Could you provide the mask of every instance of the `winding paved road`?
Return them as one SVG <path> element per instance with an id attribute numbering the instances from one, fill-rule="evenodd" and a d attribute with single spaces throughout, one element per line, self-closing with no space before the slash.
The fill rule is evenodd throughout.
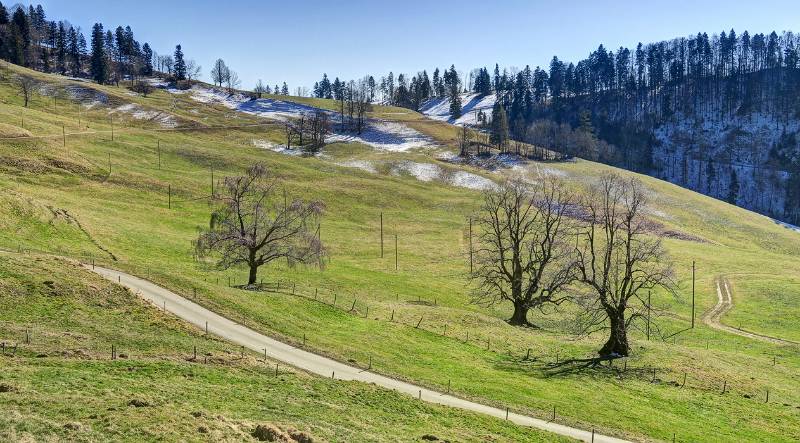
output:
<path id="1" fill-rule="evenodd" d="M 716 288 L 718 300 L 717 304 L 703 316 L 704 322 L 711 327 L 722 331 L 749 338 L 779 344 L 800 345 L 800 343 L 793 341 L 756 333 L 729 326 L 722 323 L 721 319 L 733 306 L 732 294 L 728 281 L 723 277 L 719 277 L 716 281 Z"/>
<path id="2" fill-rule="evenodd" d="M 238 324 L 151 282 L 117 271 L 89 265 L 83 265 L 88 269 L 128 288 L 159 308 L 163 308 L 182 319 L 229 341 L 260 353 L 266 352 L 269 357 L 306 371 L 325 377 L 330 377 L 341 380 L 352 380 L 370 383 L 400 392 L 428 402 L 444 405 L 508 420 L 516 424 L 535 428 L 587 442 L 606 443 L 628 443 L 623 440 L 551 422 L 466 400 L 440 392 L 380 375 L 333 360 L 292 346 L 264 335 Z"/>

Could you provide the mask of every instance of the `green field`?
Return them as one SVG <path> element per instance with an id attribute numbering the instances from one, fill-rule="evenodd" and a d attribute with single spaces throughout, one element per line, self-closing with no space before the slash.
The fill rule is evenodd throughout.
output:
<path id="1" fill-rule="evenodd" d="M 544 330 L 514 328 L 504 323 L 511 306 L 485 308 L 468 303 L 465 220 L 479 205 L 480 192 L 390 174 L 385 167 L 375 174 L 335 165 L 337 161 L 358 158 L 380 162 L 433 161 L 426 152 L 384 153 L 356 143 L 326 146 L 324 158 L 291 157 L 254 147 L 253 140 L 283 141 L 282 128 L 261 126 L 236 129 L 207 129 L 215 125 L 239 126 L 258 123 L 257 118 L 161 91 L 146 98 L 128 95 L 125 89 L 82 85 L 104 91 L 112 104 L 87 110 L 78 102 L 38 95 L 27 110 L 8 81 L 0 83 L 0 122 L 5 133 L 23 130 L 53 138 L 0 141 L 0 246 L 6 249 L 42 251 L 117 268 L 149 279 L 197 301 L 252 328 L 296 344 L 308 336 L 308 346 L 321 354 L 363 365 L 371 358 L 375 371 L 439 389 L 451 384 L 455 394 L 548 419 L 555 406 L 559 422 L 638 440 L 675 441 L 795 441 L 800 438 L 800 360 L 796 348 L 753 341 L 705 327 L 699 316 L 716 303 L 715 278 L 726 274 L 734 284 L 734 309 L 722 320 L 732 325 L 790 339 L 798 335 L 800 262 L 800 234 L 781 227 L 766 218 L 651 178 L 641 176 L 651 195 L 650 216 L 680 236 L 664 240 L 678 270 L 678 297 L 657 293 L 653 297 L 670 312 L 659 321 L 665 336 L 688 328 L 691 323 L 691 262 L 697 261 L 697 326 L 667 339 L 646 341 L 642 332 L 633 333 L 633 355 L 624 365 L 564 375 L 550 375 L 545 365 L 558 359 L 591 356 L 605 339 L 601 334 L 576 339 L 570 308 L 555 316 L 530 315 Z M 488 419 L 467 424 L 474 417 L 417 404 L 368 387 L 345 387 L 298 374 L 291 377 L 292 388 L 277 392 L 303 391 L 309 403 L 295 411 L 270 411 L 257 394 L 239 395 L 231 407 L 218 398 L 205 398 L 201 386 L 275 383 L 254 360 L 243 367 L 188 365 L 179 358 L 160 359 L 172 342 L 188 351 L 193 333 L 172 321 L 166 326 L 177 332 L 127 337 L 126 346 L 147 357 L 141 362 L 153 376 L 143 380 L 138 371 L 111 376 L 119 363 L 103 360 L 110 338 L 129 328 L 100 306 L 86 313 L 81 326 L 98 346 L 89 358 L 61 357 L 3 359 L 2 379 L 27 389 L 42 380 L 41 398 L 22 405 L 0 396 L 4 408 L 14 412 L 7 431 L 41 436 L 66 432 L 59 428 L 70 415 L 69 406 L 33 407 L 62 391 L 102 391 L 116 382 L 124 393 L 151 393 L 157 405 L 166 405 L 184 389 L 193 389 L 191 406 L 239 422 L 263 420 L 290 424 L 334 441 L 361 439 L 389 440 L 424 433 L 407 414 L 392 414 L 398 434 L 378 433 L 368 425 L 384 407 L 426 415 L 442 438 L 473 440 L 489 434 L 512 440 L 534 440 L 542 436 Z M 324 271 L 275 265 L 262 269 L 262 278 L 295 289 L 260 295 L 228 287 L 228 279 L 242 283 L 246 271 L 215 272 L 193 259 L 191 242 L 208 222 L 211 176 L 238 174 L 255 161 L 264 161 L 282 176 L 293 194 L 323 200 L 328 207 L 320 232 L 332 255 Z M 193 417 L 170 418 L 164 411 L 135 417 L 112 415 L 111 423 L 133 436 L 142 429 L 170 429 L 170 439 L 197 438 Z M 98 281 L 86 272 L 60 262 L 36 262 L 31 253 L 12 266 L 38 287 L 46 280 Z M 4 341 L 15 341 L 24 327 L 64 329 L 21 311 L 4 291 L 0 316 Z M 108 109 L 129 102 L 173 115 L 187 131 L 164 131 L 159 125 L 115 113 L 113 142 Z M 374 116 L 404 120 L 451 150 L 455 129 L 443 123 L 427 124 L 415 113 L 377 107 Z M 562 174 L 579 189 L 611 168 L 586 161 L 535 165 Z M 154 387 L 152 378 L 179 378 L 190 367 L 206 385 Z M 377 411 L 363 414 L 344 393 L 358 388 Z M 76 375 L 70 387 L 47 384 L 48 369 Z M 304 417 L 319 401 L 347 413 L 346 422 L 327 411 Z M 113 430 L 83 422 L 97 438 L 114 439 Z M 383 213 L 387 238 L 384 258 L 380 257 L 379 216 Z M 336 434 L 337 425 L 363 434 Z M 394 234 L 398 236 L 398 271 L 395 267 Z M 94 132 L 60 138 L 61 132 L 87 131 Z M 60 79 L 33 73 L 49 85 Z M 50 309 L 43 299 L 37 310 Z M 488 178 L 493 174 L 469 169 Z"/>

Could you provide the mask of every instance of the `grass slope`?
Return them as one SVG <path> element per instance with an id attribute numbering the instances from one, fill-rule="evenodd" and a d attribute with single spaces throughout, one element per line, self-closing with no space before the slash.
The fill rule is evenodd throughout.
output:
<path id="1" fill-rule="evenodd" d="M 253 139 L 281 142 L 281 128 L 264 127 L 230 130 L 161 131 L 158 125 L 129 119 L 117 121 L 114 142 L 108 132 L 67 137 L 66 149 L 58 139 L 0 141 L 0 187 L 3 191 L 0 219 L 0 247 L 37 249 L 99 262 L 146 277 L 198 301 L 251 327 L 290 342 L 301 343 L 304 335 L 314 351 L 363 365 L 371 358 L 376 371 L 441 389 L 449 385 L 459 395 L 547 418 L 556 406 L 558 421 L 640 440 L 671 440 L 674 432 L 678 441 L 794 441 L 800 438 L 800 360 L 797 349 L 752 341 L 706 328 L 698 317 L 717 302 L 713 280 L 724 273 L 734 284 L 735 308 L 729 315 L 746 328 L 769 334 L 796 334 L 799 306 L 790 292 L 800 273 L 800 235 L 763 217 L 654 179 L 640 177 L 652 192 L 651 217 L 669 229 L 703 241 L 665 240 L 680 275 L 678 298 L 656 293 L 653 298 L 671 313 L 659 321 L 665 336 L 689 328 L 691 316 L 691 261 L 698 261 L 697 327 L 664 340 L 646 341 L 642 333 L 634 332 L 634 355 L 621 367 L 552 376 L 545 365 L 558 359 L 592 355 L 604 338 L 599 335 L 577 339 L 571 334 L 571 313 L 531 318 L 545 330 L 513 329 L 503 321 L 510 313 L 507 305 L 487 309 L 470 304 L 464 279 L 466 243 L 465 219 L 478 205 L 480 193 L 385 173 L 374 174 L 337 166 L 324 159 L 288 157 L 253 147 Z M 207 224 L 212 167 L 215 175 L 236 174 L 254 161 L 265 161 L 283 176 L 295 194 L 325 200 L 328 210 L 321 233 L 333 254 L 325 271 L 276 265 L 262 270 L 263 279 L 283 284 L 281 293 L 253 294 L 228 287 L 228 278 L 241 283 L 246 271 L 215 272 L 193 260 L 190 248 L 198 227 Z M 259 120 L 218 107 L 199 105 L 188 97 L 159 91 L 147 98 L 129 96 L 123 88 L 96 87 L 111 98 L 173 113 L 187 126 L 249 124 Z M 47 98 L 37 98 L 30 109 L 23 109 L 9 84 L 0 84 L 0 122 L 11 125 L 24 114 L 26 129 L 37 135 L 61 133 L 61 124 L 75 128 L 80 104 L 68 102 L 57 113 Z M 372 158 L 384 161 L 432 161 L 425 152 L 377 153 L 357 144 L 334 144 L 325 149 L 329 158 Z M 611 168 L 579 160 L 573 163 L 529 165 L 565 176 L 576 187 L 584 186 Z M 455 130 L 444 123 L 424 124 L 417 113 L 377 107 L 373 114 L 418 125 L 447 147 Z M 110 130 L 106 107 L 79 114 L 93 129 Z M 379 214 L 384 215 L 386 233 L 385 256 L 380 259 Z M 399 271 L 395 269 L 394 234 L 398 236 Z M 32 74 L 51 84 L 56 78 Z M 788 320 L 781 322 L 763 321 L 771 316 Z M 158 165 L 157 145 L 161 145 L 161 169 Z M 786 296 L 772 298 L 766 288 Z M 168 188 L 172 193 L 172 207 L 168 209 Z"/>

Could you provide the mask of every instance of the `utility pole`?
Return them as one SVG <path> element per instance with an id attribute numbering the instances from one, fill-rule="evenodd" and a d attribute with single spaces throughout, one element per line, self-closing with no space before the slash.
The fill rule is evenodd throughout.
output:
<path id="1" fill-rule="evenodd" d="M 694 329 L 694 276 L 695 264 L 694 260 L 692 260 L 692 329 Z"/>
<path id="2" fill-rule="evenodd" d="M 473 238 L 472 225 L 473 221 L 471 216 L 469 222 L 469 246 L 470 268 L 470 274 L 474 273 L 473 272 L 473 243 L 472 245 Z"/>
<path id="3" fill-rule="evenodd" d="M 647 313 L 647 325 L 646 330 L 647 338 L 648 342 L 650 340 L 650 336 L 651 308 L 651 293 L 652 292 L 648 291 Z"/>

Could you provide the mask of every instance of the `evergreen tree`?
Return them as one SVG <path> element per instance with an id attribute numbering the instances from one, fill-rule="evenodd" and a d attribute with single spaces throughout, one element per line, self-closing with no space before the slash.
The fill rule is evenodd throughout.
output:
<path id="1" fill-rule="evenodd" d="M 148 43 L 144 43 L 142 47 L 142 67 L 141 74 L 145 76 L 152 76 L 154 72 L 153 59 L 153 51 Z"/>
<path id="2" fill-rule="evenodd" d="M 286 82 L 283 82 L 283 84 L 281 90 L 281 95 L 288 96 L 289 94 L 289 90 Z"/>
<path id="3" fill-rule="evenodd" d="M 30 28 L 27 16 L 23 8 L 17 8 L 13 13 L 10 24 L 9 47 L 9 62 L 24 66 L 29 66 L 28 52 L 31 42 Z"/>
<path id="4" fill-rule="evenodd" d="M 499 147 L 503 147 L 509 138 L 509 126 L 507 116 L 505 110 L 499 101 L 494 104 L 492 119 L 490 129 L 490 142 Z"/>
<path id="5" fill-rule="evenodd" d="M 79 45 L 78 31 L 74 27 L 70 27 L 67 36 L 67 52 L 72 75 L 76 77 L 80 76 L 82 67 Z"/>
<path id="6" fill-rule="evenodd" d="M 460 85 L 461 85 L 460 78 L 453 64 L 451 68 L 444 73 L 444 82 L 447 96 L 450 102 L 449 110 L 452 119 L 457 119 L 461 117 L 461 110 L 462 106 L 460 93 L 461 93 Z"/>
<path id="7" fill-rule="evenodd" d="M 63 22 L 59 22 L 57 31 L 55 48 L 56 56 L 56 65 L 58 72 L 62 75 L 66 75 L 67 71 L 67 34 Z"/>
<path id="8" fill-rule="evenodd" d="M 108 81 L 108 68 L 103 27 L 101 23 L 97 23 L 93 26 L 91 38 L 91 64 L 90 68 L 92 79 L 102 85 Z"/>
<path id="9" fill-rule="evenodd" d="M 176 47 L 174 54 L 174 71 L 175 79 L 179 81 L 185 80 L 187 72 L 186 69 L 186 63 L 184 59 L 184 55 L 180 43 Z"/>

